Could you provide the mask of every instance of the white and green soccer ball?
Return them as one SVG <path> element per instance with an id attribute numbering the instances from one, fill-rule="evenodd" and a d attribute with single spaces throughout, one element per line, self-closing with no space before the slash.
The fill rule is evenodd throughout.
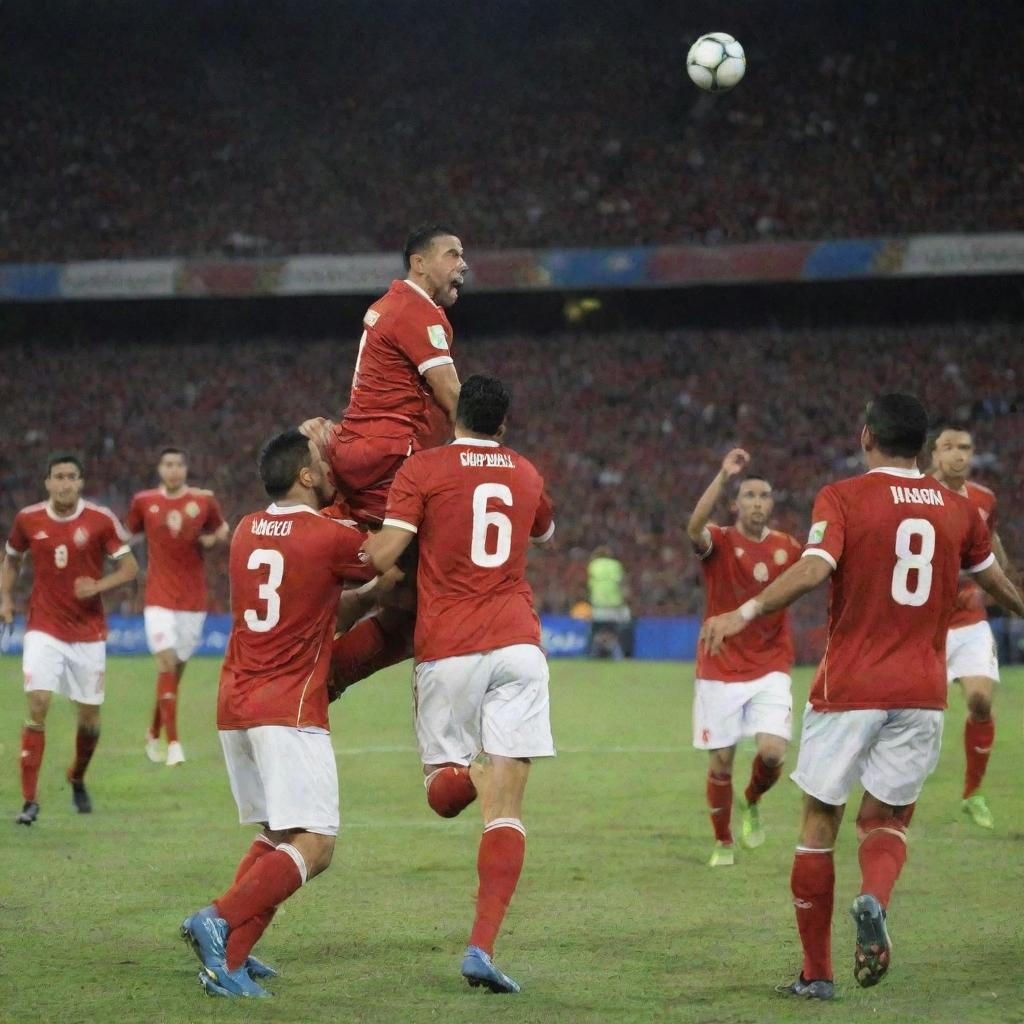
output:
<path id="1" fill-rule="evenodd" d="M 742 80 L 746 67 L 746 59 L 742 45 L 732 36 L 723 32 L 711 32 L 703 35 L 694 42 L 688 53 L 686 63 L 690 79 L 700 88 L 712 92 L 720 92 L 730 90 Z"/>

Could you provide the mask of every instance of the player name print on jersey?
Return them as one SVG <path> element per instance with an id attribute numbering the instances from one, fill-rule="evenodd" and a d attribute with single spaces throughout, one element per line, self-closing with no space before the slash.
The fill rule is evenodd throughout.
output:
<path id="1" fill-rule="evenodd" d="M 275 536 L 282 537 L 289 536 L 292 531 L 293 522 L 289 520 L 281 521 L 259 520 L 255 520 L 251 522 L 251 533 L 260 536 Z"/>
<path id="2" fill-rule="evenodd" d="M 460 453 L 460 462 L 462 466 L 471 467 L 496 468 L 503 468 L 516 469 L 515 461 L 508 455 L 500 452 L 473 452 L 468 451 Z"/>
<path id="3" fill-rule="evenodd" d="M 895 504 L 918 504 L 938 506 L 945 506 L 940 489 L 928 487 L 910 487 L 894 485 L 890 485 L 890 490 Z"/>

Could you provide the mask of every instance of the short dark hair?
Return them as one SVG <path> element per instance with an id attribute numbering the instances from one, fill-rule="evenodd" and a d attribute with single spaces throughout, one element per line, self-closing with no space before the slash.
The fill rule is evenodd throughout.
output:
<path id="1" fill-rule="evenodd" d="M 496 435 L 505 420 L 511 401 L 511 393 L 497 378 L 480 375 L 472 375 L 462 384 L 456 412 L 457 421 L 464 427 L 474 433 L 490 436 Z"/>
<path id="2" fill-rule="evenodd" d="M 51 476 L 53 468 L 57 465 L 62 464 L 73 464 L 77 469 L 80 475 L 84 478 L 85 472 L 83 463 L 79 457 L 70 453 L 63 452 L 52 455 L 49 459 L 47 465 L 47 478 Z"/>
<path id="3" fill-rule="evenodd" d="M 158 463 L 165 455 L 180 455 L 185 463 L 187 464 L 189 459 L 187 451 L 178 447 L 168 446 L 161 450 L 158 457 Z"/>
<path id="4" fill-rule="evenodd" d="M 264 486 L 269 496 L 276 499 L 286 495 L 295 482 L 301 469 L 312 465 L 312 459 L 309 447 L 309 438 L 296 428 L 279 434 L 266 442 L 259 455 L 259 473 Z"/>
<path id="5" fill-rule="evenodd" d="M 898 393 L 886 393 L 876 397 L 869 402 L 866 409 L 866 426 L 876 438 L 879 449 L 886 454 L 904 458 L 916 458 L 924 445 L 928 428 L 928 417 L 924 405 L 913 395 Z"/>
<path id="6" fill-rule="evenodd" d="M 762 482 L 772 489 L 772 483 L 765 477 L 755 473 L 756 474 L 748 474 L 741 479 L 738 486 L 740 490 L 747 482 L 756 481 Z"/>
<path id="7" fill-rule="evenodd" d="M 973 444 L 973 432 L 969 426 L 965 424 L 953 421 L 948 421 L 944 420 L 937 423 L 933 426 L 929 435 L 927 448 L 929 453 L 934 452 L 939 437 L 946 431 L 953 431 L 966 433 L 971 436 Z"/>
<path id="8" fill-rule="evenodd" d="M 403 255 L 405 271 L 411 270 L 411 259 L 414 254 L 422 253 L 428 248 L 435 238 L 448 235 L 456 236 L 456 232 L 446 225 L 440 224 L 419 226 L 411 231 L 406 240 Z"/>

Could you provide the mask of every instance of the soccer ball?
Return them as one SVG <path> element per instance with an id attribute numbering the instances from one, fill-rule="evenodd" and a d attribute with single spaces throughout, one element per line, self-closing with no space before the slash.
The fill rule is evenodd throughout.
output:
<path id="1" fill-rule="evenodd" d="M 746 61 L 743 46 L 732 36 L 723 32 L 713 32 L 702 35 L 691 47 L 687 56 L 687 71 L 691 80 L 702 89 L 713 92 L 726 91 L 736 86 L 745 75 Z"/>

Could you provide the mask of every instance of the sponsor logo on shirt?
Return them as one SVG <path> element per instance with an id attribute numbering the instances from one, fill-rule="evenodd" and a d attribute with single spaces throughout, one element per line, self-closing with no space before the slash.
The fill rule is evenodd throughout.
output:
<path id="1" fill-rule="evenodd" d="M 449 346 L 443 325 L 430 325 L 427 329 L 428 338 L 432 346 L 441 350 L 447 350 Z"/>
<path id="2" fill-rule="evenodd" d="M 827 521 L 821 521 L 813 523 L 808 536 L 807 544 L 817 544 L 822 542 L 825 536 L 827 525 Z"/>
<path id="3" fill-rule="evenodd" d="M 380 317 L 380 313 L 374 309 L 369 309 L 364 316 L 364 324 L 368 327 L 373 327 Z"/>
<path id="4" fill-rule="evenodd" d="M 515 464 L 511 457 L 506 454 L 498 452 L 485 452 L 465 451 L 460 453 L 460 461 L 462 466 L 469 467 L 483 467 L 492 468 L 496 467 L 514 469 Z"/>
<path id="5" fill-rule="evenodd" d="M 283 521 L 273 520 L 254 520 L 251 524 L 251 531 L 254 535 L 261 536 L 275 536 L 282 537 L 290 535 L 294 521 L 288 520 Z"/>
<path id="6" fill-rule="evenodd" d="M 43 540 L 48 539 L 48 535 L 45 530 L 39 530 L 33 537 L 34 540 Z"/>
<path id="7" fill-rule="evenodd" d="M 149 508 L 149 512 L 156 514 L 160 512 L 160 506 L 157 504 L 152 504 Z"/>
<path id="8" fill-rule="evenodd" d="M 929 487 L 909 487 L 890 485 L 890 490 L 895 504 L 911 503 L 938 506 L 944 506 L 944 502 L 940 491 Z"/>

